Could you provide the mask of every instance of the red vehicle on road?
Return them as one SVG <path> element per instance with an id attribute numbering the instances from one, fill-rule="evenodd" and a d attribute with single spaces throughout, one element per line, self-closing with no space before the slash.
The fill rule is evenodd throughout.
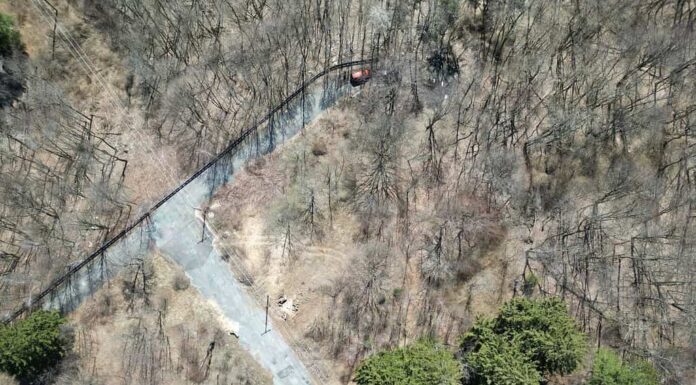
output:
<path id="1" fill-rule="evenodd" d="M 351 73 L 350 84 L 354 87 L 359 86 L 366 83 L 371 77 L 372 73 L 370 69 L 362 69 L 355 72 Z"/>

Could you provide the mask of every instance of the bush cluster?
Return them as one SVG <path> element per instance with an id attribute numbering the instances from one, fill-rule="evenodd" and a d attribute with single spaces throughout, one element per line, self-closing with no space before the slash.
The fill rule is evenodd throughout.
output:
<path id="1" fill-rule="evenodd" d="M 36 377 L 57 364 L 66 351 L 66 340 L 61 333 L 61 325 L 65 323 L 65 319 L 56 312 L 38 311 L 33 313 L 27 318 L 12 325 L 0 326 L 0 371 L 7 373 L 21 379 L 31 379 Z"/>
<path id="2" fill-rule="evenodd" d="M 0 56 L 10 56 L 17 50 L 22 48 L 20 33 L 16 30 L 14 22 L 11 16 L 0 13 Z"/>
<path id="3" fill-rule="evenodd" d="M 406 347 L 388 351 L 384 351 L 370 357 L 363 361 L 356 371 L 355 382 L 360 385 L 455 385 L 460 383 L 461 373 L 459 365 L 453 354 L 440 344 L 432 340 L 421 340 Z"/>
<path id="4" fill-rule="evenodd" d="M 585 335 L 580 331 L 567 311 L 565 303 L 557 298 L 532 299 L 524 298 L 515 298 L 502 306 L 496 318 L 479 318 L 461 340 L 461 363 L 442 345 L 432 340 L 421 340 L 407 347 L 380 352 L 365 359 L 356 371 L 354 381 L 360 385 L 453 385 L 462 383 L 472 385 L 538 385 L 545 382 L 549 375 L 566 375 L 577 369 L 586 355 Z M 635 360 L 625 364 L 613 351 L 600 349 L 595 358 L 591 376 L 587 385 L 658 385 L 659 377 L 653 366 L 647 361 Z"/>
<path id="5" fill-rule="evenodd" d="M 515 298 L 502 306 L 496 318 L 480 318 L 470 331 L 463 336 L 461 344 L 465 364 L 472 384 L 539 384 L 545 374 L 567 374 L 576 369 L 586 352 L 586 345 L 583 333 L 578 330 L 573 319 L 569 316 L 564 302 L 556 298 L 539 299 Z"/>
<path id="6" fill-rule="evenodd" d="M 657 385 L 660 381 L 657 373 L 653 366 L 648 362 L 643 360 L 635 360 L 631 362 L 624 363 L 618 355 L 612 351 L 607 349 L 600 349 L 597 353 L 594 360 L 591 377 L 588 385 Z"/>

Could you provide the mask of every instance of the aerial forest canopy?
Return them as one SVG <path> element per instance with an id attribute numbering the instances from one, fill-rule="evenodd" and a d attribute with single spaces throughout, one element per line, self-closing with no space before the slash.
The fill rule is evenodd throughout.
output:
<path id="1" fill-rule="evenodd" d="M 690 384 L 696 374 L 696 145 L 696 2 L 688 0 L 4 0 L 0 5 L 0 319 L 9 320 L 17 309 L 49 307 L 57 297 L 70 322 L 89 342 L 76 346 L 74 368 L 56 376 L 65 383 L 174 384 L 205 381 L 270 383 L 274 380 L 230 334 L 228 322 L 190 280 L 189 263 L 172 268 L 155 239 L 166 228 L 149 209 L 178 211 L 157 204 L 237 139 L 241 145 L 200 180 L 205 202 L 177 207 L 188 214 L 203 246 L 220 248 L 221 275 L 229 273 L 292 337 L 292 347 L 320 382 L 376 384 L 388 377 L 396 383 L 539 384 Z M 63 277 L 77 265 L 101 283 L 85 296 L 72 295 L 88 285 Z M 357 60 L 363 62 L 315 79 L 325 68 Z M 108 365 L 92 364 L 108 355 L 107 345 L 120 352 Z M 2 370 L 22 376 L 14 354 Z M 108 242 L 129 228 L 128 247 Z M 349 83 L 355 72 L 371 74 L 360 84 Z M 35 295 L 50 287 L 56 291 L 34 303 Z M 289 122 L 299 122 L 298 135 L 289 135 Z M 257 130 L 248 131 L 262 117 L 275 110 Z M 281 103 L 298 88 L 292 107 Z M 186 201 L 185 190 L 173 200 Z"/>

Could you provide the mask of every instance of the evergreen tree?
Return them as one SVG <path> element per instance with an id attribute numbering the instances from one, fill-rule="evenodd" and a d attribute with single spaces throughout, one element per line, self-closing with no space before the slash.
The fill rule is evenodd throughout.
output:
<path id="1" fill-rule="evenodd" d="M 0 56 L 10 56 L 15 50 L 23 48 L 20 38 L 20 34 L 15 28 L 14 22 L 11 16 L 0 13 Z"/>
<path id="2" fill-rule="evenodd" d="M 494 334 L 490 334 L 477 351 L 470 354 L 467 358 L 467 365 L 471 370 L 472 376 L 469 382 L 473 384 L 502 385 L 538 385 L 541 380 L 541 376 L 532 361 L 523 353 L 517 343 L 511 343 L 501 336 Z"/>
<path id="3" fill-rule="evenodd" d="M 27 319 L 19 321 L 15 325 L 0 326 L 0 371 L 8 373 L 22 379 L 30 379 L 35 377 L 56 364 L 64 354 L 66 342 L 61 333 L 60 327 L 66 320 L 56 312 L 38 311 L 30 315 Z"/>
<path id="4" fill-rule="evenodd" d="M 497 317 L 478 319 L 470 331 L 463 336 L 461 345 L 464 363 L 470 375 L 470 384 L 495 384 L 526 385 L 538 384 L 544 374 L 566 374 L 573 371 L 586 353 L 584 335 L 577 329 L 573 320 L 568 314 L 564 303 L 556 298 L 533 300 L 522 298 L 516 298 L 503 305 Z"/>
<path id="5" fill-rule="evenodd" d="M 431 340 L 422 340 L 403 348 L 378 353 L 364 360 L 356 371 L 355 382 L 360 385 L 455 385 L 459 383 L 461 376 L 460 366 L 452 354 L 441 345 Z"/>
<path id="6" fill-rule="evenodd" d="M 525 298 L 516 298 L 503 305 L 495 321 L 494 331 L 504 336 L 510 341 L 515 340 L 519 342 L 521 350 L 536 363 L 538 370 L 543 373 L 560 374 L 568 374 L 575 369 L 586 353 L 584 335 L 578 330 L 574 321 L 568 314 L 565 303 L 558 298 L 552 297 L 538 300 L 532 300 Z"/>
<path id="7" fill-rule="evenodd" d="M 623 362 L 619 356 L 611 350 L 605 349 L 599 349 L 593 363 L 592 374 L 588 385 L 657 385 L 659 382 L 659 378 L 655 369 L 649 362 L 642 360 L 638 360 L 627 364 Z"/>

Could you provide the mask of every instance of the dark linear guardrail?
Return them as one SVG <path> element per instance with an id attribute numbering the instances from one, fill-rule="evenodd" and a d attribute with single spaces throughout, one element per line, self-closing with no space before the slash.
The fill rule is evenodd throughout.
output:
<path id="1" fill-rule="evenodd" d="M 33 298 L 32 303 L 26 303 L 2 322 L 6 324 L 12 322 L 23 314 L 32 311 L 42 300 L 59 286 L 92 261 L 146 220 L 155 211 L 185 187 L 237 147 L 252 133 L 306 89 L 310 85 L 320 78 L 334 71 L 358 65 L 372 64 L 375 60 L 368 59 L 347 62 L 335 65 L 321 71 L 305 82 L 296 90 L 249 128 L 243 131 L 241 135 L 233 141 L 222 151 L 188 178 L 176 188 L 159 201 L 141 216 L 116 235 L 106 242 L 86 258 L 55 280 L 46 288 Z"/>

